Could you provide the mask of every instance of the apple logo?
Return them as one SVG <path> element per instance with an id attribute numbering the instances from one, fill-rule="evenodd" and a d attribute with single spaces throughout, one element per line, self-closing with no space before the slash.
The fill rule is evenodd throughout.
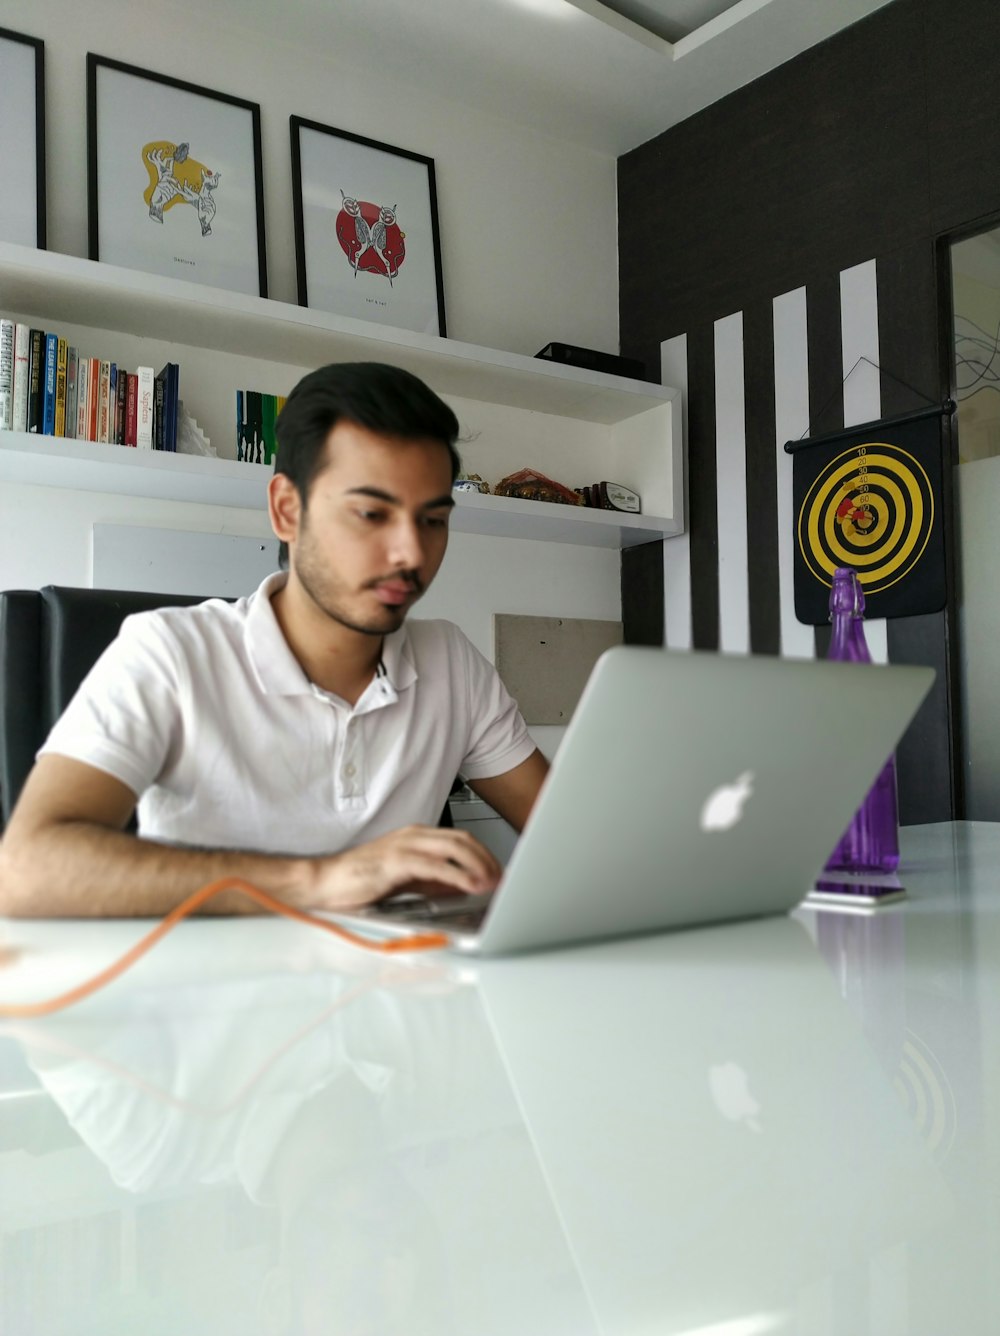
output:
<path id="1" fill-rule="evenodd" d="M 756 1133 L 763 1131 L 757 1116 L 761 1106 L 750 1093 L 747 1074 L 738 1063 L 731 1061 L 709 1067 L 709 1084 L 713 1100 L 719 1112 L 730 1121 L 740 1123 Z"/>
<path id="2" fill-rule="evenodd" d="M 752 795 L 753 772 L 743 772 L 732 784 L 722 785 L 710 794 L 701 809 L 700 820 L 701 829 L 705 831 L 729 830 L 742 818 L 744 802 Z"/>

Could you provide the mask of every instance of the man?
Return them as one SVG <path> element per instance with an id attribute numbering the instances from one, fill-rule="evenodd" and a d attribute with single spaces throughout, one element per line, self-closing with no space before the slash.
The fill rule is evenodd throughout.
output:
<path id="1" fill-rule="evenodd" d="M 500 878 L 497 860 L 469 834 L 434 826 L 457 772 L 518 830 L 523 826 L 548 768 L 491 666 L 450 622 L 404 622 L 408 611 L 433 580 L 446 550 L 458 423 L 448 406 L 412 375 L 378 363 L 329 366 L 306 376 L 291 393 L 279 419 L 276 473 L 268 487 L 269 517 L 289 566 L 236 605 L 219 601 L 132 616 L 89 675 L 40 752 L 0 846 L 0 915 L 163 915 L 198 887 L 223 876 L 238 876 L 297 907 L 333 910 L 358 906 L 413 883 L 431 883 L 458 893 L 489 891 Z M 210 902 L 216 912 L 243 912 L 254 907 L 235 891 Z M 138 804 L 139 839 L 124 831 Z"/>

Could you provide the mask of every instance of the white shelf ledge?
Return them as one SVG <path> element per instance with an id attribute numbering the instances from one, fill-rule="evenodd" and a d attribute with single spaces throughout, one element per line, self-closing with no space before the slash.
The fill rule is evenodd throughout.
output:
<path id="1" fill-rule="evenodd" d="M 0 482 L 28 484 L 260 510 L 266 508 L 266 486 L 273 470 L 267 466 L 161 451 L 140 451 L 133 448 L 22 433 L 0 432 Z M 459 493 L 451 527 L 458 532 L 612 548 L 621 548 L 654 541 L 679 532 L 679 526 L 668 519 L 473 493 Z"/>
<path id="2" fill-rule="evenodd" d="M 41 320 L 117 330 L 194 347 L 225 351 L 283 364 L 312 367 L 339 360 L 380 360 L 400 366 L 428 380 L 437 392 L 608 425 L 620 422 L 670 401 L 678 392 L 660 386 L 437 337 L 336 316 L 269 299 L 263 299 L 9 243 L 0 243 L 0 288 L 4 312 L 29 313 Z"/>

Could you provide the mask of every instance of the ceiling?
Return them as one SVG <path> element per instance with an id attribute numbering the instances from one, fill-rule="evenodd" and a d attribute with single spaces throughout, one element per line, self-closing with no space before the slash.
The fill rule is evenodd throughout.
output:
<path id="1" fill-rule="evenodd" d="M 327 49 L 332 60 L 374 68 L 401 88 L 408 84 L 434 88 L 449 99 L 616 156 L 649 140 L 667 128 L 882 7 L 890 0 L 645 0 L 280 0 L 213 0 L 213 18 L 234 21 L 273 40 Z"/>

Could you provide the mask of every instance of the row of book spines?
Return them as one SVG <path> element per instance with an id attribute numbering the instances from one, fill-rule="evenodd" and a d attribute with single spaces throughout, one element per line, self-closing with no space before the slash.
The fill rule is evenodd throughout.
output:
<path id="1" fill-rule="evenodd" d="M 275 423 L 286 401 L 286 396 L 278 396 L 250 390 L 238 390 L 236 394 L 237 452 L 238 461 L 268 464 L 272 463 L 277 450 Z"/>
<path id="2" fill-rule="evenodd" d="M 58 336 L 5 319 L 0 320 L 0 430 L 22 431 L 49 436 L 131 446 L 143 449 L 153 449 L 153 368 L 141 367 L 133 374 L 111 362 L 80 356 L 77 348 Z"/>

